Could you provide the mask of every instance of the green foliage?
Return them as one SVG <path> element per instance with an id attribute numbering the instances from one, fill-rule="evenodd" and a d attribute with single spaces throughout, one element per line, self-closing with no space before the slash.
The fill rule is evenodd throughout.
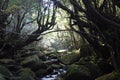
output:
<path id="1" fill-rule="evenodd" d="M 9 6 L 12 6 L 21 2 L 21 0 L 11 0 L 9 4 Z"/>
<path id="2" fill-rule="evenodd" d="M 18 6 L 22 5 L 23 6 L 27 6 L 32 4 L 36 1 L 34 0 L 25 1 L 23 0 L 11 0 L 9 4 L 9 6 L 18 5 Z"/>
<path id="3" fill-rule="evenodd" d="M 14 5 L 10 7 L 6 10 L 7 15 L 8 14 L 13 14 L 21 10 L 23 8 L 20 6 Z"/>

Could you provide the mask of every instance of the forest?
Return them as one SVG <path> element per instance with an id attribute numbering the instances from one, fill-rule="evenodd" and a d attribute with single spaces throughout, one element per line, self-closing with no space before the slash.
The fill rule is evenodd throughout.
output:
<path id="1" fill-rule="evenodd" d="M 0 0 L 0 80 L 120 80 L 120 22 L 120 0 Z"/>

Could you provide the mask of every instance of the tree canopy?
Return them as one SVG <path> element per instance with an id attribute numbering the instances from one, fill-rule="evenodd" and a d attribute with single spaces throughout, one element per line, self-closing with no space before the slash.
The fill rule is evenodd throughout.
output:
<path id="1" fill-rule="evenodd" d="M 106 60 L 108 56 L 111 56 L 112 58 L 114 66 L 116 66 L 116 64 L 114 64 L 114 62 L 116 63 L 115 59 L 113 58 L 117 58 L 119 55 L 119 48 L 120 36 L 119 37 L 120 31 L 120 27 L 119 20 L 120 22 L 119 15 L 119 4 L 118 6 L 119 1 L 115 0 L 73 0 L 67 0 L 67 1 L 62 0 L 62 1 L 53 0 L 55 4 L 57 4 L 58 7 L 64 10 L 68 13 L 69 20 L 69 24 L 71 28 L 72 29 L 76 32 L 91 45 L 94 49 L 94 50 L 98 56 L 104 57 Z M 64 1 L 64 3 L 66 4 L 63 4 L 63 1 Z"/>

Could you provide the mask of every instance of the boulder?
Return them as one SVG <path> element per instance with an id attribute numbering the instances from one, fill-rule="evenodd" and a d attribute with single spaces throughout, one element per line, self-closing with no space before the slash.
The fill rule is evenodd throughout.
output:
<path id="1" fill-rule="evenodd" d="M 36 55 L 28 57 L 26 57 L 21 63 L 21 65 L 24 67 L 28 67 L 32 69 L 34 71 L 36 71 L 41 68 L 47 68 L 47 65 L 45 64 L 44 63 L 41 59 L 38 59 L 40 58 Z"/>
<path id="2" fill-rule="evenodd" d="M 95 65 L 89 63 L 84 65 L 79 65 L 73 64 L 69 66 L 66 74 L 66 79 L 64 80 L 93 80 L 100 75 L 99 70 Z"/>
<path id="3" fill-rule="evenodd" d="M 47 70 L 47 74 L 49 74 L 53 72 L 53 67 L 49 66 L 46 70 Z"/>
<path id="4" fill-rule="evenodd" d="M 14 75 L 8 70 L 9 69 L 4 66 L 0 65 L 0 75 L 1 73 L 4 77 L 9 78 L 10 78 Z"/>
<path id="5" fill-rule="evenodd" d="M 0 59 L 0 63 L 6 66 L 7 65 L 15 64 L 15 60 L 11 59 Z"/>
<path id="6" fill-rule="evenodd" d="M 10 64 L 12 65 L 7 65 L 7 67 L 11 72 L 15 72 L 22 68 L 22 66 L 20 65 L 15 64 L 17 65 L 13 64 Z"/>
<path id="7" fill-rule="evenodd" d="M 108 74 L 106 74 L 95 79 L 96 80 L 120 80 L 120 74 L 114 71 Z"/>
<path id="8" fill-rule="evenodd" d="M 103 75 L 103 73 L 97 63 L 96 65 L 90 58 L 91 57 L 86 57 L 82 58 L 84 57 L 80 58 L 79 62 L 75 63 L 78 65 L 83 65 L 88 68 L 93 79 L 94 78 L 95 78 L 101 75 L 102 73 Z"/>
<path id="9" fill-rule="evenodd" d="M 35 80 L 32 76 L 28 76 L 26 75 L 27 76 L 22 75 L 20 76 L 16 76 L 11 78 L 10 80 Z"/>
<path id="10" fill-rule="evenodd" d="M 30 76 L 34 78 L 36 77 L 35 73 L 29 68 L 22 68 L 18 71 L 20 76 Z"/>
<path id="11" fill-rule="evenodd" d="M 21 76 L 21 78 L 19 79 L 16 80 L 36 80 L 31 76 Z"/>
<path id="12" fill-rule="evenodd" d="M 59 57 L 58 58 L 59 61 L 64 64 L 70 64 L 74 63 L 78 61 L 80 57 L 78 53 L 68 53 L 64 55 L 62 55 Z"/>
<path id="13" fill-rule="evenodd" d="M 0 80 L 6 80 L 2 74 L 0 74 Z"/>
<path id="14" fill-rule="evenodd" d="M 84 80 L 91 80 L 90 77 L 90 73 L 88 68 L 84 66 L 81 65 L 81 66 L 73 64 L 74 65 L 71 65 L 69 66 L 67 71 L 65 80 L 81 80 L 79 79 Z"/>
<path id="15" fill-rule="evenodd" d="M 52 64 L 52 68 L 54 69 L 58 69 L 62 68 L 62 66 L 58 64 Z"/>
<path id="16" fill-rule="evenodd" d="M 40 69 L 36 71 L 36 76 L 38 77 L 42 77 L 48 74 L 47 70 L 45 69 Z"/>

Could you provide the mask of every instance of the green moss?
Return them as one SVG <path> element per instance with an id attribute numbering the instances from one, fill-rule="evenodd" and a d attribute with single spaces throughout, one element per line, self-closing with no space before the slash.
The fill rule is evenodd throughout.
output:
<path id="1" fill-rule="evenodd" d="M 35 78 L 36 77 L 34 72 L 29 68 L 23 68 L 19 70 L 19 75 L 22 76 L 31 76 Z"/>
<path id="2" fill-rule="evenodd" d="M 42 68 L 46 69 L 47 67 L 47 65 L 36 55 L 33 56 L 24 58 L 26 59 L 22 61 L 21 64 L 23 67 L 27 67 L 34 71 L 35 72 L 41 68 Z"/>
<path id="3" fill-rule="evenodd" d="M 56 64 L 52 64 L 52 66 L 54 69 L 58 69 L 62 67 L 61 65 Z"/>
<path id="4" fill-rule="evenodd" d="M 111 73 L 103 75 L 103 76 L 97 78 L 96 80 L 118 80 L 120 75 L 119 73 L 115 72 L 111 72 Z"/>
<path id="5" fill-rule="evenodd" d="M 69 75 L 73 73 L 77 73 L 75 72 L 80 73 L 81 73 L 87 76 L 91 75 L 90 74 L 89 69 L 83 65 L 73 65 L 75 64 L 72 65 L 68 68 L 67 75 Z"/>
<path id="6" fill-rule="evenodd" d="M 37 77 L 41 77 L 47 74 L 47 70 L 45 69 L 40 69 L 37 71 L 36 72 Z"/>
<path id="7" fill-rule="evenodd" d="M 36 80 L 31 76 L 21 76 L 21 78 L 17 80 Z"/>
<path id="8" fill-rule="evenodd" d="M 65 64 L 69 64 L 77 60 L 78 58 L 79 60 L 79 54 L 73 53 L 69 53 L 71 54 L 66 54 L 61 56 L 60 58 L 59 56 L 59 60 Z"/>
<path id="9" fill-rule="evenodd" d="M 95 65 L 89 62 L 84 62 L 84 64 L 78 64 L 80 65 L 73 64 L 68 67 L 67 74 L 67 80 L 71 79 L 69 80 L 71 80 L 75 78 L 75 80 L 77 80 L 82 79 L 80 80 L 84 79 L 82 80 L 87 80 L 91 79 L 89 80 L 93 79 L 92 80 L 99 76 L 100 74 L 101 76 L 101 72 L 99 68 L 100 67 L 98 67 Z"/>
<path id="10" fill-rule="evenodd" d="M 37 55 L 33 55 L 35 56 L 30 56 L 25 58 L 21 63 L 22 65 L 27 64 L 33 65 L 32 64 L 32 63 L 35 64 L 35 63 L 38 64 L 43 63 L 42 60 L 41 61 Z"/>
<path id="11" fill-rule="evenodd" d="M 5 77 L 9 78 L 13 76 L 11 72 L 5 67 L 1 65 L 0 66 L 0 74 L 4 75 Z"/>
<path id="12" fill-rule="evenodd" d="M 74 64 L 70 66 L 67 71 L 66 78 L 65 80 L 81 80 L 79 79 L 84 80 L 89 80 L 90 76 L 90 73 L 88 68 L 82 65 L 74 65 Z"/>
<path id="13" fill-rule="evenodd" d="M 12 59 L 0 59 L 0 63 L 7 64 L 14 63 L 16 62 Z"/>
<path id="14" fill-rule="evenodd" d="M 6 80 L 2 74 L 0 74 L 0 80 Z"/>
<path id="15" fill-rule="evenodd" d="M 14 5 L 8 8 L 8 9 L 0 11 L 4 14 L 9 14 L 18 12 L 21 8 L 22 10 L 22 8 L 23 7 Z"/>

